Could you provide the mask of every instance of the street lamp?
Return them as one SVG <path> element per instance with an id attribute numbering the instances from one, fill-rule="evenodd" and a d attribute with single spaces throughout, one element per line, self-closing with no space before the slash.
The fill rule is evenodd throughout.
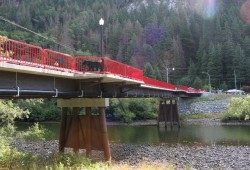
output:
<path id="1" fill-rule="evenodd" d="M 102 17 L 99 21 L 99 25 L 101 26 L 101 57 L 103 57 L 103 30 L 104 20 Z"/>
<path id="2" fill-rule="evenodd" d="M 209 79 L 209 91 L 211 94 L 211 88 L 210 75 L 208 72 L 202 72 L 203 74 L 207 74 Z"/>
<path id="3" fill-rule="evenodd" d="M 169 69 L 173 71 L 176 69 L 174 68 L 166 68 L 167 78 L 167 84 L 169 82 L 169 78 L 168 77 L 169 73 Z"/>

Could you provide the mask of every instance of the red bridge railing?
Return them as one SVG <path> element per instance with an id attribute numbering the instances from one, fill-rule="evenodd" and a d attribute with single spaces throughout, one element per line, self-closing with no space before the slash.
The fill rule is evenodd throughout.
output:
<path id="1" fill-rule="evenodd" d="M 101 57 L 93 56 L 77 56 L 75 57 L 74 58 L 74 68 L 76 71 L 83 72 L 98 72 L 102 73 L 104 71 L 103 69 L 104 65 L 103 60 Z"/>
<path id="2" fill-rule="evenodd" d="M 78 56 L 76 57 L 75 58 L 75 70 L 82 72 L 95 72 L 112 74 L 127 78 L 128 78 L 136 80 L 143 81 L 143 71 L 137 68 L 127 65 L 111 59 L 104 57 L 103 58 L 94 56 Z"/>
<path id="3" fill-rule="evenodd" d="M 131 78 L 135 80 L 143 81 L 143 71 L 137 68 L 124 64 L 114 60 L 108 58 L 104 58 L 104 71 L 107 73 L 109 73 L 121 76 L 127 78 Z"/>
<path id="4" fill-rule="evenodd" d="M 17 41 L 5 38 L 0 38 L 0 51 L 1 61 L 7 61 L 13 63 L 21 64 L 23 65 L 36 66 L 41 67 L 43 63 L 43 49 L 40 47 L 32 45 Z"/>
<path id="5" fill-rule="evenodd" d="M 154 79 L 147 77 L 144 76 L 144 83 L 147 85 L 155 86 L 157 87 L 169 89 L 173 90 L 177 90 L 177 89 L 176 85 L 175 85 L 168 83 L 164 82 Z"/>
<path id="6" fill-rule="evenodd" d="M 46 50 L 43 50 L 44 54 L 44 62 L 43 60 L 44 68 L 45 68 L 57 70 L 66 71 L 72 70 L 73 57 L 70 55 L 54 51 L 48 49 L 44 49 Z"/>

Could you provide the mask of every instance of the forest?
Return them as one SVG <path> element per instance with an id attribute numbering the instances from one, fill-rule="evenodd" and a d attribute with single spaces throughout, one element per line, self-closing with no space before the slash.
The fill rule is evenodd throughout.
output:
<path id="1" fill-rule="evenodd" d="M 197 88 L 208 88 L 208 77 L 205 73 L 209 73 L 213 89 L 225 89 L 235 88 L 235 79 L 237 88 L 250 85 L 250 74 L 247 73 L 250 68 L 250 28 L 245 19 L 244 12 L 241 11 L 244 0 L 188 0 L 184 1 L 172 0 L 31 0 L 2 0 L 0 3 L 0 35 L 5 35 L 9 38 L 22 41 L 54 50 L 75 55 L 73 56 L 81 55 L 100 56 L 100 36 L 101 28 L 98 23 L 101 17 L 104 19 L 103 46 L 105 56 L 139 68 L 144 70 L 145 75 L 167 82 L 167 72 L 169 73 L 169 83 L 181 84 Z M 175 68 L 174 71 L 169 68 Z"/>

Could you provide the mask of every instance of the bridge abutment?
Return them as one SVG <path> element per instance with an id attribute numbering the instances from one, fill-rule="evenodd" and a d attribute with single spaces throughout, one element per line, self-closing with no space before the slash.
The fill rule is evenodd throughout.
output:
<path id="1" fill-rule="evenodd" d="M 73 148 L 74 152 L 78 152 L 80 148 L 81 149 L 86 149 L 86 156 L 91 157 L 92 150 L 104 151 L 104 156 L 106 161 L 110 161 L 111 159 L 110 149 L 108 137 L 106 120 L 105 115 L 105 109 L 109 104 L 109 99 L 100 98 L 96 99 L 82 99 L 78 98 L 76 99 L 64 99 L 58 100 L 58 106 L 62 108 L 62 114 L 60 134 L 59 143 L 59 151 L 63 153 L 65 148 Z M 90 110 L 94 107 L 98 107 L 98 114 L 92 114 Z M 84 111 L 80 111 L 82 107 L 86 109 Z M 72 108 L 71 114 L 69 108 Z"/>
<path id="2" fill-rule="evenodd" d="M 167 122 L 171 123 L 170 124 L 171 129 L 172 128 L 174 124 L 178 124 L 178 127 L 180 127 L 180 121 L 178 109 L 178 100 L 176 99 L 161 99 L 159 102 L 158 118 L 157 120 L 158 126 L 160 126 L 160 122 L 164 122 L 165 127 L 167 127 Z"/>

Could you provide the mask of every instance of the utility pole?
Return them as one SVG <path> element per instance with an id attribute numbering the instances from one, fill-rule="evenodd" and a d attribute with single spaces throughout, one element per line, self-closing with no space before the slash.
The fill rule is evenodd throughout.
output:
<path id="1" fill-rule="evenodd" d="M 235 69 L 234 72 L 234 76 L 235 84 L 235 88 L 237 91 L 237 83 Z"/>

